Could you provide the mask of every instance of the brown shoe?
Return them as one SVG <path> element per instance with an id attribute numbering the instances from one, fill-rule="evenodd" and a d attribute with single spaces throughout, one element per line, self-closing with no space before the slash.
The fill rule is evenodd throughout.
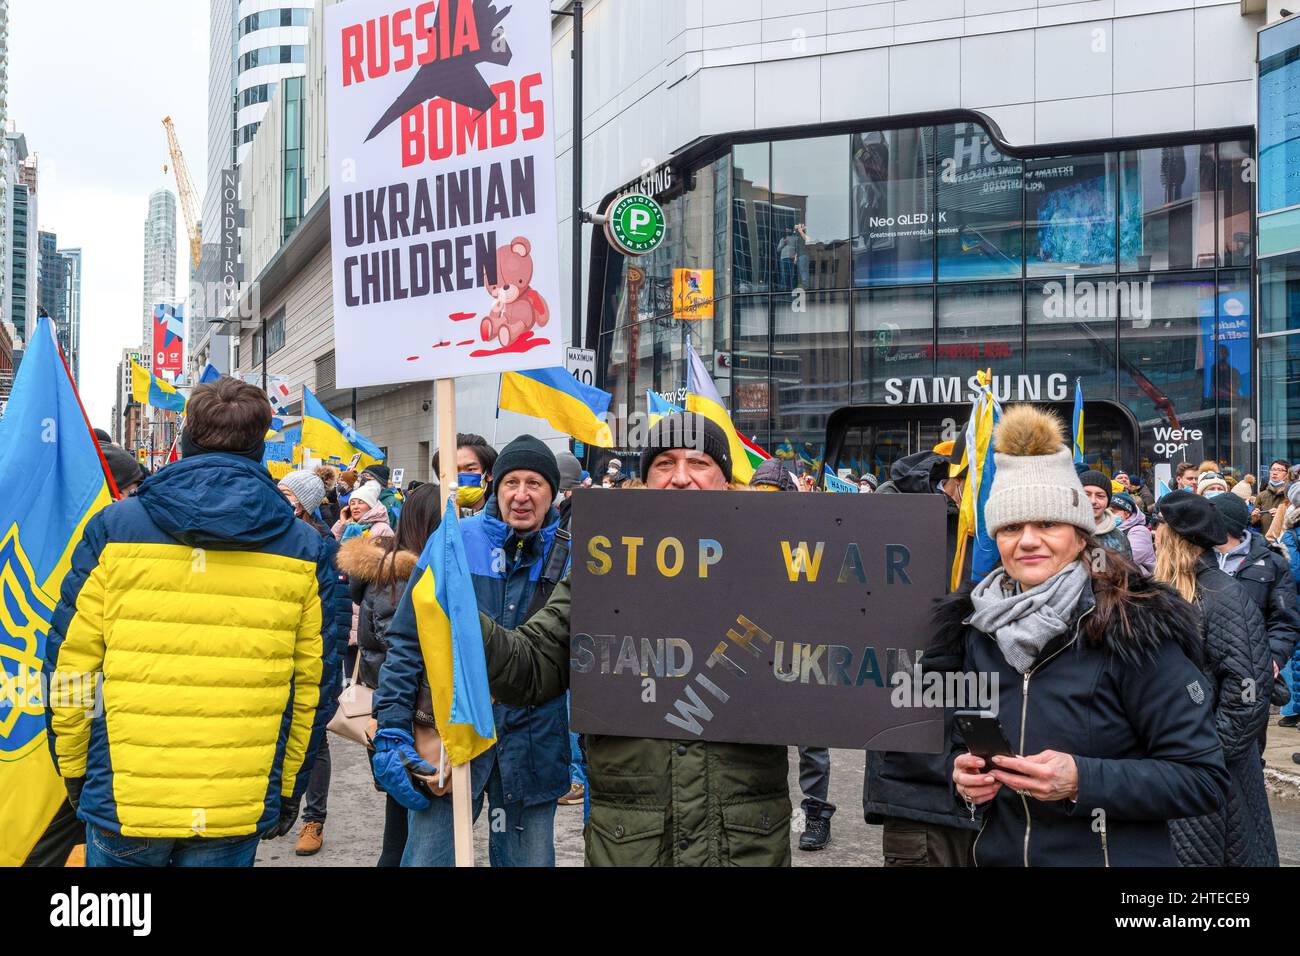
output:
<path id="1" fill-rule="evenodd" d="M 295 851 L 297 856 L 310 856 L 320 851 L 323 843 L 323 823 L 315 822 L 305 822 L 302 827 Z"/>
<path id="2" fill-rule="evenodd" d="M 584 800 L 585 789 L 583 785 L 578 783 L 572 783 L 570 791 L 558 799 L 557 803 L 564 806 L 573 805 L 579 805 L 583 804 Z"/>

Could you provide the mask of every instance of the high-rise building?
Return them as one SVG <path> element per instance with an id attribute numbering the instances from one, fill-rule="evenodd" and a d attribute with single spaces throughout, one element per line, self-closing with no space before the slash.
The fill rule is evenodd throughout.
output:
<path id="1" fill-rule="evenodd" d="M 59 255 L 63 258 L 65 266 L 66 282 L 64 299 L 66 304 L 66 331 L 60 329 L 60 342 L 67 342 L 64 346 L 73 380 L 80 388 L 80 314 L 82 259 L 82 249 L 76 248 L 59 250 Z"/>
<path id="2" fill-rule="evenodd" d="M 209 0 L 210 22 L 208 177 L 202 212 L 203 260 L 198 274 L 205 290 L 221 280 L 223 269 L 223 234 L 228 246 L 237 229 L 223 228 L 222 181 L 238 183 L 237 174 L 227 179 L 245 159 L 280 81 L 305 75 L 308 37 L 315 0 L 276 0 L 273 9 L 265 9 L 268 0 Z M 203 307 L 215 298 L 209 294 L 203 302 L 191 302 L 191 333 L 197 342 L 205 336 L 208 323 L 216 318 Z"/>
<path id="3" fill-rule="evenodd" d="M 111 434 L 115 442 L 131 450 L 139 443 L 139 428 L 128 429 L 128 413 L 132 408 L 139 409 L 133 398 L 131 367 L 132 362 L 142 364 L 145 357 L 140 349 L 123 349 L 117 371 L 115 382 L 115 406 L 113 414 Z M 137 424 L 141 419 L 137 413 L 132 424 Z"/>
<path id="4" fill-rule="evenodd" d="M 36 318 L 36 286 L 39 250 L 38 245 L 36 197 L 37 171 L 36 156 L 29 156 L 25 135 L 15 132 L 5 133 L 8 182 L 5 198 L 6 239 L 4 261 L 4 290 L 2 310 L 5 321 L 12 325 L 15 353 L 23 348 Z"/>
<path id="5" fill-rule="evenodd" d="M 177 203 L 175 195 L 164 187 L 153 192 L 149 199 L 149 211 L 144 226 L 143 311 L 142 330 L 142 350 L 148 359 L 152 349 L 153 323 L 153 309 L 156 304 L 174 302 L 176 293 L 177 237 Z M 146 361 L 146 367 L 152 367 L 151 361 Z"/>

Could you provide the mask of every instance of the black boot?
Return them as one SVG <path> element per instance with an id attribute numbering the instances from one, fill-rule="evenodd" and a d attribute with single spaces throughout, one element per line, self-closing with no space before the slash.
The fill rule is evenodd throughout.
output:
<path id="1" fill-rule="evenodd" d="M 831 839 L 830 828 L 830 821 L 834 811 L 834 807 L 809 798 L 804 801 L 803 808 L 805 816 L 805 828 L 799 839 L 799 849 L 803 851 L 817 851 L 827 847 Z"/>
<path id="2" fill-rule="evenodd" d="M 1297 726 L 1300 722 L 1300 714 L 1295 715 L 1281 716 L 1278 722 L 1278 726 L 1288 728 Z"/>

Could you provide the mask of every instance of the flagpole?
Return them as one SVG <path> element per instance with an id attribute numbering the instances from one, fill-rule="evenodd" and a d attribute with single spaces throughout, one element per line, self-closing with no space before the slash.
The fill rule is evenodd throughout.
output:
<path id="1" fill-rule="evenodd" d="M 458 480 L 456 454 L 455 397 L 455 379 L 439 378 L 436 382 L 436 407 L 440 469 L 438 477 L 444 497 L 455 494 Z M 456 867 L 474 867 L 474 857 L 472 830 L 470 761 L 452 768 L 453 827 Z"/>

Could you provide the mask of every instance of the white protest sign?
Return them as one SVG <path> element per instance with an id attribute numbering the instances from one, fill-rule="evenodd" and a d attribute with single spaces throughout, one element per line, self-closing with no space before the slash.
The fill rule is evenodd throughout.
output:
<path id="1" fill-rule="evenodd" d="M 337 386 L 352 387 L 556 366 L 564 361 L 561 324 L 556 315 L 560 293 L 549 4 L 528 0 L 351 0 L 326 8 L 330 200 Z"/>
<path id="2" fill-rule="evenodd" d="M 400 490 L 403 486 L 404 474 L 404 468 L 397 468 L 392 471 L 391 476 L 391 486 L 396 489 Z"/>

